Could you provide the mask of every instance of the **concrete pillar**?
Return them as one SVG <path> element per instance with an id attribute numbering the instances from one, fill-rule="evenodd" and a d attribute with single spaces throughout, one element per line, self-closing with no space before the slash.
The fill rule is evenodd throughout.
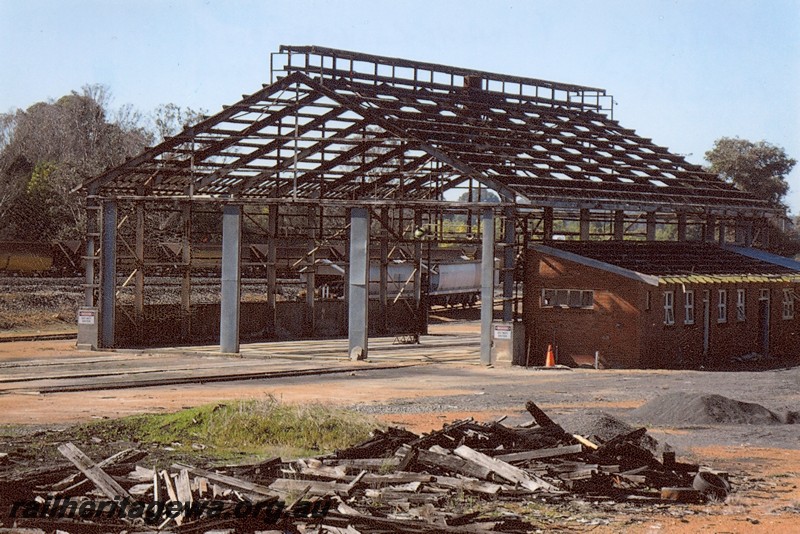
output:
<path id="1" fill-rule="evenodd" d="M 117 201 L 106 201 L 103 206 L 102 253 L 101 261 L 100 326 L 100 337 L 101 347 L 110 348 L 114 346 L 115 336 L 116 274 L 117 213 Z"/>
<path id="2" fill-rule="evenodd" d="M 348 303 L 348 353 L 352 359 L 366 359 L 368 355 L 368 321 L 369 257 L 369 238 L 370 218 L 368 208 L 351 208 L 350 220 L 351 224 L 350 229 Z"/>
<path id="3" fill-rule="evenodd" d="M 223 209 L 222 234 L 222 269 L 220 319 L 220 349 L 222 353 L 239 353 L 239 333 L 241 276 L 240 260 L 241 254 L 241 229 L 242 205 L 225 205 Z"/>
<path id="4" fill-rule="evenodd" d="M 481 220 L 483 233 L 482 237 L 481 314 L 481 363 L 485 365 L 491 365 L 491 331 L 493 315 L 494 280 L 494 215 L 493 208 L 488 207 L 483 209 Z"/>
<path id="5" fill-rule="evenodd" d="M 515 232 L 516 212 L 513 207 L 506 207 L 505 212 L 504 245 L 503 297 L 503 321 L 513 321 L 514 274 L 515 270 L 516 236 Z"/>

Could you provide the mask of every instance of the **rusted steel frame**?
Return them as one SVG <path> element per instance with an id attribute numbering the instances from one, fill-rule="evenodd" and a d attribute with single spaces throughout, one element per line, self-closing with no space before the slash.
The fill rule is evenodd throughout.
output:
<path id="1" fill-rule="evenodd" d="M 413 150 L 416 148 L 403 143 L 382 154 L 377 154 L 375 158 L 350 171 L 341 177 L 332 182 L 326 184 L 326 190 L 330 191 L 334 191 L 340 186 L 350 182 L 355 182 L 354 178 L 356 179 L 366 173 L 392 160 L 402 155 L 408 150 Z M 358 184 L 361 185 L 368 185 L 366 184 Z M 363 155 L 365 152 L 361 152 Z"/>
<path id="2" fill-rule="evenodd" d="M 617 184 L 610 182 L 599 182 L 583 181 L 572 185 L 577 180 L 561 180 L 554 178 L 540 177 L 535 179 L 535 183 L 527 184 L 515 182 L 511 183 L 507 186 L 526 196 L 539 193 L 544 194 L 558 196 L 576 196 L 583 195 L 586 200 L 595 200 L 599 202 L 606 198 L 623 198 L 627 195 L 631 195 L 639 199 L 660 198 L 664 204 L 674 203 L 682 203 L 695 204 L 699 201 L 706 202 L 712 202 L 721 204 L 742 202 L 751 207 L 754 203 L 745 196 L 737 195 L 724 191 L 706 190 L 708 194 L 703 194 L 697 189 L 665 190 L 666 188 L 636 184 Z M 496 180 L 503 180 L 503 176 L 496 176 Z M 603 195 L 588 197 L 589 194 Z"/>
<path id="3" fill-rule="evenodd" d="M 265 181 L 282 171 L 290 169 L 294 162 L 292 158 L 287 158 L 282 164 L 249 178 L 242 184 L 241 191 L 247 190 L 252 188 L 254 184 Z M 313 171 L 325 171 L 351 158 L 353 154 L 361 153 L 360 151 L 368 149 L 362 145 L 371 144 L 368 142 L 355 145 L 354 147 L 342 153 L 334 159 L 324 163 Z M 323 139 L 321 138 L 317 143 L 299 152 L 298 157 L 298 162 L 304 161 L 308 156 L 319 152 L 326 146 L 343 142 L 338 138 L 333 138 Z M 349 135 L 358 131 L 364 128 L 363 122 L 356 122 L 351 126 L 340 132 L 340 135 Z M 310 171 L 306 171 L 298 177 L 298 185 L 302 182 Z"/>
<path id="4" fill-rule="evenodd" d="M 253 123 L 247 128 L 241 131 L 237 137 L 247 138 L 248 132 L 257 132 L 265 127 L 279 123 L 281 119 L 291 114 L 309 103 L 317 99 L 319 96 L 312 93 L 295 103 L 273 113 L 261 120 Z M 223 149 L 236 144 L 236 137 L 232 136 L 220 140 L 200 151 L 195 153 L 195 162 L 199 165 L 204 165 L 207 158 L 215 156 Z M 224 176 L 226 169 L 239 168 L 239 164 L 230 164 L 222 167 L 214 174 L 205 176 L 196 183 L 195 187 L 200 188 L 217 178 Z M 243 155 L 240 159 L 243 163 L 248 163 L 257 159 L 267 152 L 263 152 L 255 151 L 254 154 Z"/>
<path id="5" fill-rule="evenodd" d="M 245 165 L 254 161 L 275 150 L 278 150 L 285 145 L 287 141 L 293 140 L 295 136 L 287 136 L 280 140 L 276 140 L 266 145 L 264 145 L 258 150 L 243 156 L 236 162 L 228 165 L 224 168 L 220 169 L 216 174 L 222 175 L 226 168 L 237 169 L 244 163 Z M 303 125 L 298 128 L 298 134 L 303 135 L 323 124 L 327 121 L 339 116 L 344 111 L 338 108 L 330 111 Z M 212 182 L 215 176 L 209 175 L 207 180 Z M 245 181 L 239 189 L 248 188 Z"/>
<path id="6" fill-rule="evenodd" d="M 337 59 L 343 59 L 389 66 L 404 67 L 425 71 L 430 71 L 461 76 L 480 76 L 487 79 L 532 85 L 560 90 L 577 92 L 582 91 L 590 91 L 605 92 L 604 89 L 592 87 L 503 74 L 438 64 L 350 51 L 317 46 L 280 45 L 280 53 L 297 53 L 331 57 Z M 314 67 L 316 73 L 323 73 L 326 68 Z"/>
<path id="7" fill-rule="evenodd" d="M 239 113 L 237 107 L 225 108 L 219 113 L 194 125 L 175 136 L 167 139 L 152 148 L 129 160 L 123 164 L 84 182 L 81 187 L 87 189 L 91 186 L 100 187 L 119 176 L 132 172 L 140 172 L 135 169 L 142 163 L 153 160 L 158 156 L 183 143 L 191 142 L 192 132 L 201 132 Z M 290 86 L 298 80 L 302 80 L 307 77 L 301 74 L 288 76 L 243 99 L 239 104 L 244 105 L 254 102 L 259 102 L 266 96 Z"/>
<path id="8" fill-rule="evenodd" d="M 378 186 L 383 186 L 400 174 L 404 175 L 409 172 L 415 172 L 410 169 L 415 170 L 431 160 L 432 156 L 426 153 L 423 155 L 404 163 L 394 171 L 383 175 L 373 182 L 361 184 L 359 186 L 355 191 L 352 191 L 353 196 L 358 197 L 362 195 L 368 189 Z M 412 148 L 407 148 L 406 151 L 415 149 Z M 396 187 L 392 187 L 393 191 Z"/>
<path id="9" fill-rule="evenodd" d="M 342 153 L 335 158 L 318 166 L 317 168 L 305 170 L 298 178 L 298 183 L 309 184 L 314 185 L 314 176 L 318 176 L 323 175 L 337 166 L 346 164 L 356 157 L 363 154 L 375 145 L 370 142 L 366 141 L 363 143 L 355 146 L 349 150 Z M 285 183 L 282 185 L 277 185 L 275 192 L 276 197 L 284 195 L 290 184 Z M 312 148 L 314 149 L 312 153 L 319 151 L 315 144 L 314 148 L 310 146 L 308 150 L 310 153 Z M 359 124 L 357 129 L 361 129 L 363 125 Z M 350 175 L 350 171 L 346 171 L 346 175 Z"/>
<path id="10" fill-rule="evenodd" d="M 582 111 L 598 112 L 602 108 L 591 105 L 585 105 L 556 101 L 556 107 L 553 100 L 546 98 L 527 95 L 487 92 L 478 93 L 480 99 L 476 100 L 471 94 L 465 91 L 454 95 L 448 86 L 437 84 L 422 86 L 415 91 L 409 88 L 384 85 L 377 86 L 367 85 L 356 80 L 348 80 L 352 87 L 360 93 L 371 92 L 370 101 L 395 104 L 397 103 L 380 97 L 381 95 L 394 96 L 403 98 L 402 102 L 410 103 L 417 106 L 430 106 L 408 96 L 410 92 L 418 98 L 434 101 L 437 105 L 455 102 L 454 96 L 458 97 L 458 102 L 504 102 L 508 105 L 524 105 L 535 106 L 539 109 Z M 456 108 L 446 108 L 455 112 Z M 391 78 L 382 77 L 384 81 Z"/>

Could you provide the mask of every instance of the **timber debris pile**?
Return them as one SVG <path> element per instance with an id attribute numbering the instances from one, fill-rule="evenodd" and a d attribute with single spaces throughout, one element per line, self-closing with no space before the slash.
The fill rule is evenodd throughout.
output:
<path id="1" fill-rule="evenodd" d="M 724 501 L 731 488 L 726 475 L 676 460 L 673 452 L 664 452 L 659 459 L 645 446 L 646 428 L 641 428 L 607 439 L 568 433 L 530 400 L 525 406 L 534 421 L 516 427 L 504 426 L 502 420 L 484 423 L 468 419 L 449 423 L 440 430 L 420 435 L 398 428 L 374 431 L 370 440 L 327 456 L 290 461 L 277 458 L 254 464 L 207 470 L 177 462 L 163 468 L 148 466 L 146 451 L 127 449 L 96 463 L 71 442 L 59 444 L 59 451 L 69 462 L 60 467 L 33 468 L 24 476 L 4 483 L 3 506 L 12 508 L 3 517 L 0 527 L 24 529 L 28 533 L 174 532 L 178 533 L 311 532 L 343 534 L 484 532 L 529 532 L 535 528 L 522 514 L 509 511 L 503 504 L 532 502 L 558 504 L 574 499 L 631 503 L 638 506 Z"/>

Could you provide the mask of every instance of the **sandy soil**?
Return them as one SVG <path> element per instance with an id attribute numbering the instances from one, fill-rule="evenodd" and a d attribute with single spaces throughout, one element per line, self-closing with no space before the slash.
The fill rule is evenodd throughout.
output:
<path id="1" fill-rule="evenodd" d="M 99 361 L 119 359 L 120 354 L 77 352 L 70 341 L 0 343 L 0 424 L 59 424 L 145 412 L 168 411 L 215 401 L 271 395 L 288 402 L 315 402 L 334 403 L 377 416 L 389 424 L 402 425 L 418 433 L 440 428 L 444 423 L 470 416 L 483 421 L 508 416 L 508 425 L 530 420 L 523 403 L 531 398 L 555 418 L 586 410 L 602 410 L 624 419 L 627 413 L 662 392 L 677 391 L 717 393 L 776 409 L 800 409 L 800 369 L 737 373 L 682 371 L 583 371 L 545 372 L 513 368 L 486 368 L 467 362 L 426 364 L 400 369 L 374 369 L 369 365 L 343 374 L 109 390 L 43 395 L 11 387 L 9 366 L 28 365 L 34 361 L 45 372 L 53 366 L 93 358 Z M 649 429 L 651 434 L 676 446 L 680 457 L 729 472 L 736 490 L 725 503 L 635 510 L 579 509 L 561 511 L 565 528 L 571 531 L 650 533 L 655 532 L 800 532 L 800 426 L 707 425 Z M 434 332 L 474 333 L 474 324 L 454 323 L 437 326 Z M 603 520 L 596 524 L 577 523 L 575 517 L 595 517 Z M 162 355 L 165 365 L 178 356 Z M 135 363 L 135 354 L 121 358 Z M 230 365 L 242 364 L 244 360 L 231 360 Z"/>

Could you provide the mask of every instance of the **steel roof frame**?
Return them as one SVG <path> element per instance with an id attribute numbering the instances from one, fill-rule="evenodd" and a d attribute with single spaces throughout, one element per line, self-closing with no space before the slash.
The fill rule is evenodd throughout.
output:
<path id="1" fill-rule="evenodd" d="M 443 192 L 470 179 L 481 182 L 521 208 L 536 207 L 615 209 L 650 211 L 713 211 L 755 217 L 771 214 L 770 206 L 619 124 L 608 115 L 601 102 L 608 97 L 602 89 L 490 73 L 316 47 L 283 47 L 276 56 L 285 58 L 285 65 L 273 69 L 274 82 L 123 164 L 84 183 L 86 190 L 97 196 L 210 197 L 223 201 L 260 202 L 282 199 L 291 200 L 380 201 L 421 200 L 445 202 Z"/>

